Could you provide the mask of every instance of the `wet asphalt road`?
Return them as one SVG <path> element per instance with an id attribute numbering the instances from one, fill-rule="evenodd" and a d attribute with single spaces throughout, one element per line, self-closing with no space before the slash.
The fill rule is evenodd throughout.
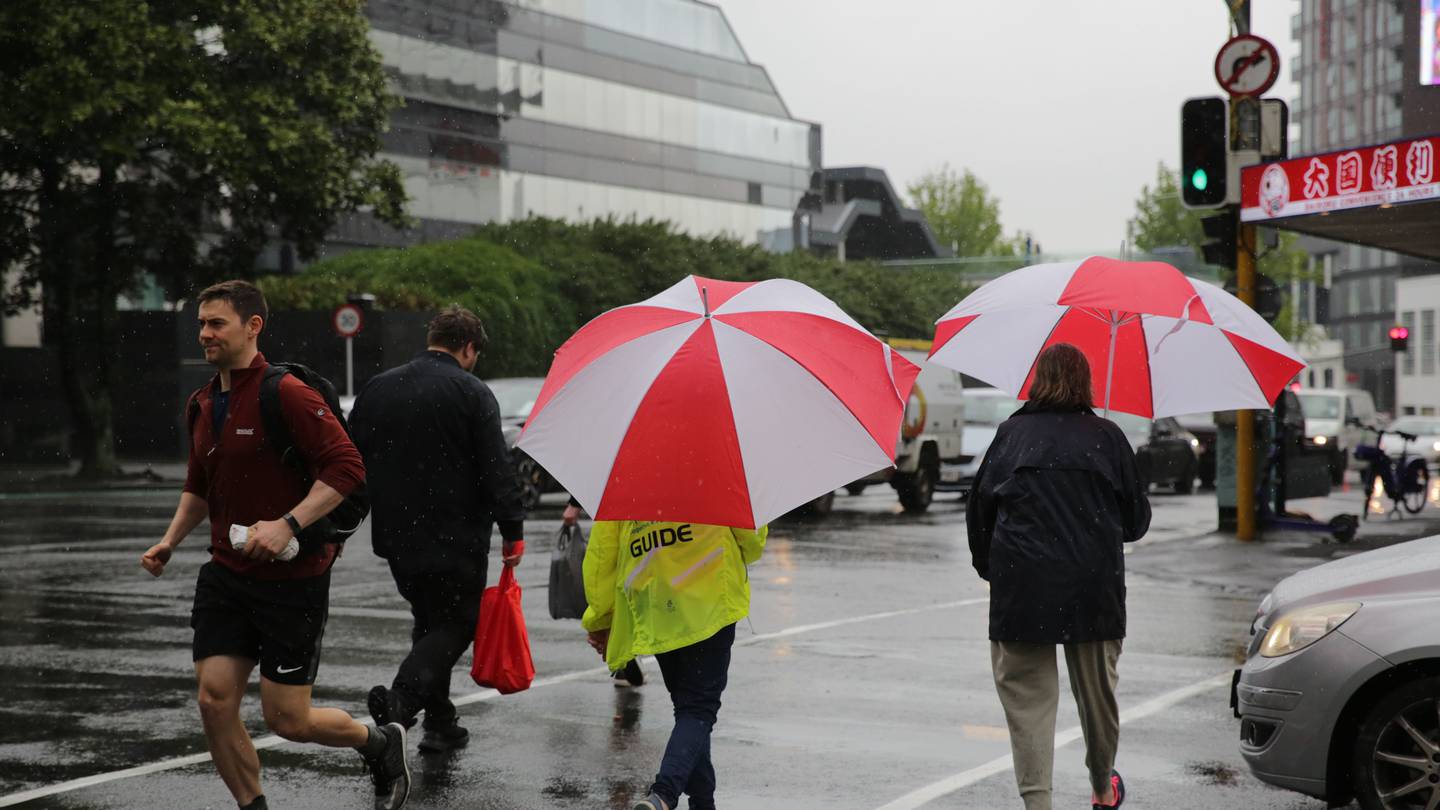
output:
<path id="1" fill-rule="evenodd" d="M 713 746 L 723 808 L 1017 808 L 1004 719 L 989 676 L 985 587 L 969 566 L 962 503 L 943 493 L 925 516 L 900 515 L 891 490 L 879 486 L 860 496 L 837 496 L 835 512 L 823 521 L 776 524 L 764 559 L 752 568 L 753 618 L 741 626 Z M 234 807 L 207 760 L 194 701 L 188 614 L 196 570 L 206 560 L 203 526 L 176 554 L 164 578 L 154 580 L 138 568 L 138 555 L 163 533 L 178 494 L 154 491 L 0 495 L 0 807 L 38 790 L 26 807 Z M 1323 803 L 1265 787 L 1248 774 L 1236 748 L 1237 725 L 1226 707 L 1228 680 L 1259 596 L 1285 574 L 1352 550 L 1300 536 L 1246 547 L 1212 534 L 1214 495 L 1156 495 L 1154 530 L 1128 557 L 1130 628 L 1120 666 L 1120 700 L 1125 716 L 1119 764 L 1131 789 L 1130 807 L 1322 809 Z M 574 621 L 551 621 L 545 603 L 549 540 L 558 529 L 558 501 L 528 522 L 529 551 L 519 571 L 538 680 L 528 692 L 500 697 L 469 682 L 467 653 L 455 674 L 454 689 L 473 742 L 455 756 L 415 757 L 411 808 L 617 808 L 623 810 L 648 787 L 670 728 L 670 704 L 652 660 L 643 664 L 652 681 L 640 689 L 615 689 Z M 408 611 L 363 532 L 336 567 L 316 701 L 362 714 L 367 688 L 388 681 L 408 646 Z M 261 747 L 264 787 L 273 807 L 368 808 L 371 791 L 354 752 L 283 743 L 267 735 L 253 681 L 244 716 Z M 1055 807 L 1089 807 L 1082 744 L 1073 741 L 1057 750 Z M 1076 727 L 1074 709 L 1063 683 L 1058 731 Z M 1338 495 L 1315 509 L 1321 515 L 1351 504 Z M 1401 529 L 1381 523 L 1377 531 L 1419 532 L 1413 520 Z M 112 778 L 130 767 L 144 774 Z"/>

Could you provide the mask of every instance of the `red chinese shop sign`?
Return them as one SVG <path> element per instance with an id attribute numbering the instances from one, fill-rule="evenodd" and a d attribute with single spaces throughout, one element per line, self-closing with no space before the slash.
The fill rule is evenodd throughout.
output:
<path id="1" fill-rule="evenodd" d="M 1440 151 L 1440 137 L 1428 137 L 1244 167 L 1241 172 L 1241 221 L 1253 222 L 1325 212 L 1410 202 L 1440 198 L 1440 174 L 1436 170 L 1436 153 Z"/>

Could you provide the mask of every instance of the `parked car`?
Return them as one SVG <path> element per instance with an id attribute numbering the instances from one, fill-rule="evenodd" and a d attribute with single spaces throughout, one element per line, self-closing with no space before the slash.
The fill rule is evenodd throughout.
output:
<path id="1" fill-rule="evenodd" d="M 1158 484 L 1172 487 L 1176 493 L 1187 494 L 1193 491 L 1199 464 L 1198 454 L 1199 440 L 1171 417 L 1154 420 L 1128 414 L 1112 413 L 1109 418 L 1122 428 L 1134 449 L 1141 478 L 1145 484 Z"/>
<path id="2" fill-rule="evenodd" d="M 896 491 L 903 509 L 913 513 L 926 511 L 937 489 L 959 490 L 960 486 L 960 464 L 962 459 L 965 409 L 965 394 L 961 373 L 926 361 L 927 351 L 911 347 L 929 343 L 893 339 L 890 343 L 906 358 L 921 368 L 908 400 L 896 446 L 895 467 L 884 469 L 845 487 L 853 496 L 862 493 L 870 484 L 888 481 Z M 813 501 L 806 507 L 812 513 L 827 512 L 834 493 Z"/>
<path id="3" fill-rule="evenodd" d="M 1403 447 L 1408 455 L 1424 458 L 1431 466 L 1440 463 L 1440 418 L 1420 416 L 1402 416 L 1390 424 L 1385 430 L 1409 433 L 1418 437 L 1415 441 L 1407 443 L 1399 436 L 1388 433 L 1383 437 L 1380 446 L 1389 456 L 1398 457 Z M 1373 443 L 1375 435 L 1371 434 L 1365 443 Z"/>
<path id="4" fill-rule="evenodd" d="M 1240 749 L 1251 770 L 1263 781 L 1322 799 L 1334 808 L 1355 799 L 1367 810 L 1440 807 L 1440 632 L 1440 540 L 1439 536 L 1399 544 L 1324 564 L 1283 579 L 1259 605 L 1245 662 L 1232 683 L 1231 705 L 1240 721 Z"/>
<path id="5" fill-rule="evenodd" d="M 1378 425 L 1378 417 L 1372 397 L 1367 391 L 1354 389 L 1302 389 L 1297 392 L 1305 415 L 1306 435 L 1313 443 L 1331 448 L 1331 480 L 1336 484 L 1342 483 L 1344 474 L 1355 447 L 1373 440 L 1373 436 L 1367 437 L 1360 425 Z"/>
<path id="6" fill-rule="evenodd" d="M 503 432 L 521 484 L 523 504 L 527 510 L 535 508 L 542 494 L 564 490 L 533 458 L 515 448 L 522 429 L 541 390 L 544 380 L 538 377 L 500 378 L 485 381 L 487 385 L 495 395 L 499 406 Z"/>
<path id="7" fill-rule="evenodd" d="M 963 451 L 959 459 L 960 482 L 963 487 L 968 488 L 972 485 L 979 467 L 995 435 L 999 425 L 1021 407 L 1022 403 L 1014 397 L 998 389 L 992 388 L 965 389 L 965 408 L 962 447 Z"/>
<path id="8" fill-rule="evenodd" d="M 1199 441 L 1196 451 L 1198 460 L 1197 474 L 1201 488 L 1206 490 L 1215 488 L 1216 470 L 1217 428 L 1213 412 L 1175 416 L 1176 421 Z"/>

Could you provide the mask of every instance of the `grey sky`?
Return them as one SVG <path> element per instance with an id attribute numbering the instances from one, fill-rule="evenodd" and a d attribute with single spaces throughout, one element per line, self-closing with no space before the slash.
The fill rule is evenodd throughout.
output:
<path id="1" fill-rule="evenodd" d="M 999 198 L 1005 231 L 1031 230 L 1048 253 L 1117 250 L 1141 186 L 1152 182 L 1157 163 L 1178 164 L 1180 107 L 1186 97 L 1220 94 L 1213 76 L 1214 56 L 1229 34 L 1223 0 L 1006 0 L 1002 3 L 966 0 L 717 0 L 752 60 L 766 67 L 794 116 L 823 124 L 826 166 L 866 164 L 885 168 L 898 188 L 942 162 L 974 170 Z M 1288 64 L 1297 47 L 1290 38 L 1290 17 L 1298 8 L 1297 0 L 1252 0 L 1252 32 L 1276 44 L 1285 73 L 1271 94 L 1293 102 Z"/>

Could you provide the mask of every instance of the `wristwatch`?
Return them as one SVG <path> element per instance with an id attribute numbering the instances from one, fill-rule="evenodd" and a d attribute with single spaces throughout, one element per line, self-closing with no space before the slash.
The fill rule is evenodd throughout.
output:
<path id="1" fill-rule="evenodd" d="M 302 528 L 298 520 L 290 513 L 286 513 L 282 518 L 292 530 L 292 534 L 297 537 Z"/>

